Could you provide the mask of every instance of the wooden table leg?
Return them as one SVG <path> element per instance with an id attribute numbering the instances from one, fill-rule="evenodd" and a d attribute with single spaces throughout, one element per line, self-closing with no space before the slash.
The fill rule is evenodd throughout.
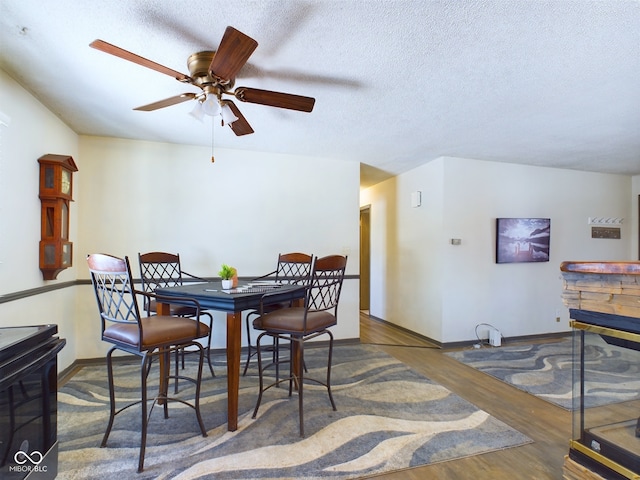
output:
<path id="1" fill-rule="evenodd" d="M 292 356 L 291 360 L 292 364 L 292 371 L 298 382 L 302 378 L 304 365 L 303 366 L 303 361 L 301 358 L 301 351 L 299 342 L 295 341 L 291 341 L 292 345 L 291 354 Z M 294 382 L 294 390 L 298 390 L 298 386 Z"/>
<path id="2" fill-rule="evenodd" d="M 160 398 L 158 402 L 162 406 L 165 402 L 163 396 L 166 398 L 168 390 L 167 377 L 167 369 L 171 368 L 169 355 L 166 354 L 166 352 L 162 352 L 159 356 L 159 363 L 160 377 L 159 382 Z M 156 309 L 157 315 L 170 315 L 171 313 L 170 304 L 160 303 L 158 301 Z"/>
<path id="3" fill-rule="evenodd" d="M 301 357 L 300 342 L 292 341 L 291 360 L 292 364 L 292 372 L 299 380 L 302 376 L 304 367 L 304 363 Z M 305 298 L 297 299 L 292 302 L 292 306 L 297 307 L 304 307 Z M 294 389 L 298 390 L 297 389 L 297 385 L 294 385 Z"/>
<path id="4" fill-rule="evenodd" d="M 242 312 L 227 312 L 227 372 L 228 394 L 228 431 L 237 431 L 238 415 L 238 407 L 240 367 Z"/>

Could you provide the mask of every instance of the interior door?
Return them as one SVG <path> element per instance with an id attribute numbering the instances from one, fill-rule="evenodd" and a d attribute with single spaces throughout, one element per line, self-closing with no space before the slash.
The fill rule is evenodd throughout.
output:
<path id="1" fill-rule="evenodd" d="M 370 206 L 367 206 L 360 209 L 360 310 L 369 310 L 370 302 Z"/>

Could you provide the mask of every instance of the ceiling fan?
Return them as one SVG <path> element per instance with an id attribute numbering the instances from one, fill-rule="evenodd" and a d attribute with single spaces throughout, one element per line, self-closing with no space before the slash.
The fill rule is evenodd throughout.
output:
<path id="1" fill-rule="evenodd" d="M 240 101 L 306 112 L 311 112 L 315 102 L 314 98 L 247 87 L 234 88 L 236 76 L 258 45 L 258 42 L 229 25 L 225 31 L 217 51 L 204 51 L 191 54 L 187 60 L 189 76 L 164 66 L 99 39 L 89 45 L 94 48 L 170 76 L 183 83 L 191 84 L 202 89 L 200 93 L 188 92 L 133 109 L 135 110 L 151 111 L 192 100 L 198 101 L 192 115 L 201 118 L 203 114 L 213 115 L 222 114 L 223 123 L 228 124 L 237 136 L 254 133 L 254 131 L 232 100 L 222 99 L 222 95 L 231 95 Z"/>

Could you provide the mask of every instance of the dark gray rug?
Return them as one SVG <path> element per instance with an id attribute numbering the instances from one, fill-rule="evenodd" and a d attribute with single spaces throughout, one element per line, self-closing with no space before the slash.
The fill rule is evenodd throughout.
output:
<path id="1" fill-rule="evenodd" d="M 257 376 L 241 378 L 239 428 L 235 433 L 226 430 L 226 381 L 223 357 L 217 358 L 215 379 L 207 372 L 203 384 L 202 411 L 208 437 L 199 436 L 193 410 L 170 403 L 170 418 L 164 421 L 161 408 L 154 411 L 150 426 L 144 473 L 136 474 L 139 439 L 139 409 L 135 407 L 117 417 L 107 448 L 98 448 L 107 423 L 108 397 L 105 367 L 85 367 L 60 390 L 58 424 L 60 447 L 58 480 L 73 479 L 266 479 L 281 478 L 314 479 L 324 478 L 347 479 L 474 455 L 529 443 L 530 439 L 372 346 L 338 346 L 334 353 L 332 382 L 337 411 L 332 410 L 324 387 L 305 386 L 305 439 L 298 436 L 297 397 L 289 398 L 287 388 L 266 391 L 258 417 L 254 420 L 250 418 L 257 396 Z M 138 364 L 117 366 L 117 383 L 121 398 L 137 398 Z M 319 373 L 326 362 L 326 350 L 311 348 L 304 353 L 310 376 Z"/>
<path id="2" fill-rule="evenodd" d="M 573 385 L 572 374 L 573 362 L 571 337 L 559 341 L 538 344 L 480 348 L 447 353 L 450 357 L 550 402 L 569 410 L 573 410 Z M 597 334 L 585 334 L 585 388 L 584 403 L 587 408 L 636 399 L 640 398 L 640 366 L 637 352 L 608 344 Z"/>

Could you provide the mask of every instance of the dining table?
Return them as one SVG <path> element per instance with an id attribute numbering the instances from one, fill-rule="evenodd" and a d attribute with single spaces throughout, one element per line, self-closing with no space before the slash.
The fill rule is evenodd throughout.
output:
<path id="1" fill-rule="evenodd" d="M 237 287 L 226 290 L 221 289 L 221 281 L 202 283 L 186 283 L 180 286 L 157 288 L 154 294 L 158 295 L 157 310 L 157 315 L 170 315 L 171 305 L 194 305 L 186 299 L 195 299 L 203 309 L 226 312 L 226 325 L 227 388 L 228 396 L 227 408 L 228 416 L 228 431 L 237 431 L 238 417 L 238 405 L 241 362 L 242 311 L 259 309 L 262 298 L 268 292 L 268 304 L 294 301 L 298 301 L 305 296 L 305 290 L 296 285 L 282 284 L 271 282 L 239 282 Z"/>

